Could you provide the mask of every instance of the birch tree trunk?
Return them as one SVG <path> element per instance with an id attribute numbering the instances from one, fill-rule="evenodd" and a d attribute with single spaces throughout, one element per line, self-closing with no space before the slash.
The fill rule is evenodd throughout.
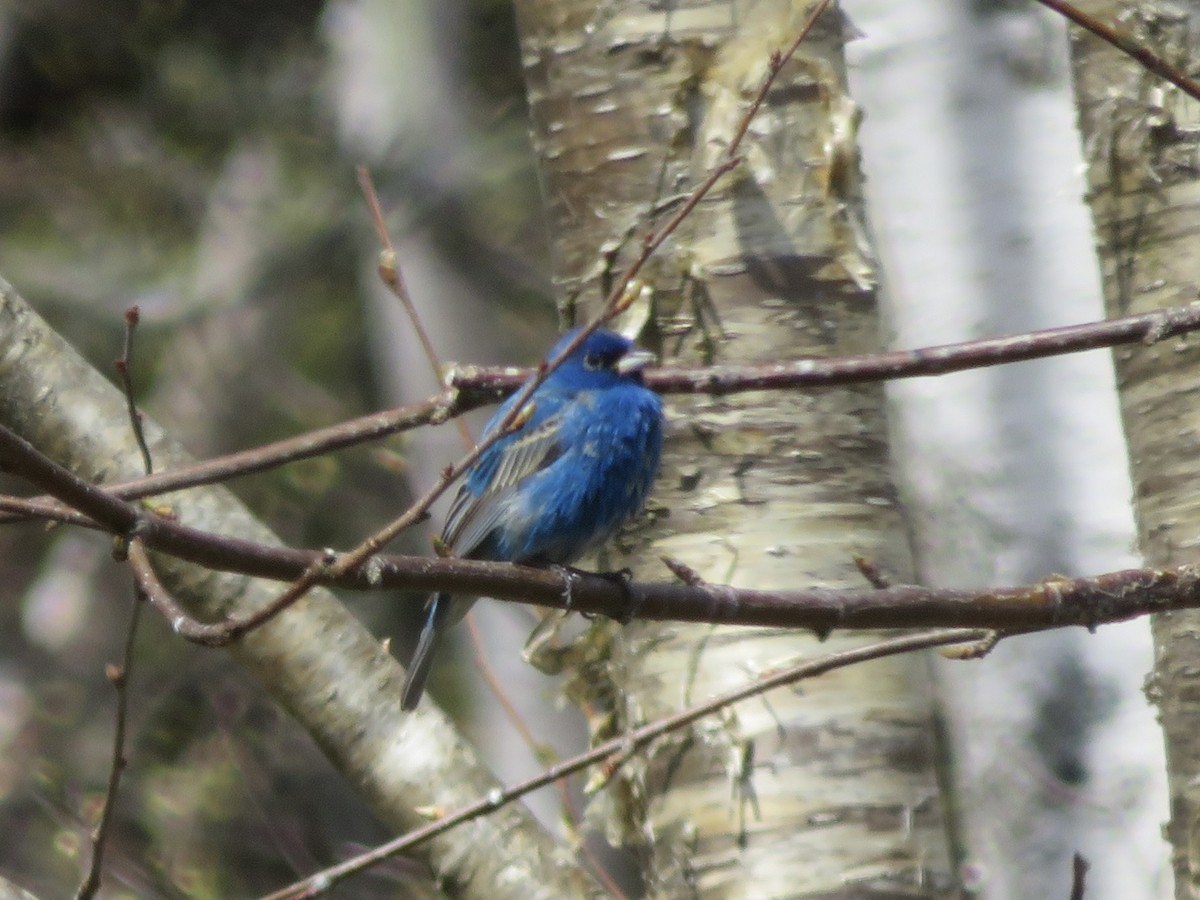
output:
<path id="1" fill-rule="evenodd" d="M 1075 86 L 1106 305 L 1111 316 L 1147 311 L 1195 299 L 1200 278 L 1200 258 L 1195 251 L 1196 203 L 1199 193 L 1197 106 L 1118 51 L 1087 34 L 1076 33 L 1071 44 Z M 1140 546 L 1150 566 L 1164 566 L 1193 560 L 1200 535 L 1200 460 L 1194 447 L 1199 422 L 1193 397 L 1200 384 L 1200 350 L 1194 341 L 1179 340 L 1115 353 L 1123 420 L 1129 443 Z M 1171 807 L 1168 837 L 1172 844 L 1177 898 L 1200 897 L 1200 693 L 1199 614 L 1183 611 L 1154 617 L 1155 667 L 1147 682 L 1147 694 L 1158 707 L 1166 741 Z M 1187 70 L 1194 55 L 1191 21 L 1185 8 L 1156 2 L 1125 3 L 1093 2 L 1077 4 L 1100 21 L 1119 24 L 1164 57 Z"/>
<path id="2" fill-rule="evenodd" d="M 811 682 L 801 690 L 744 703 L 719 720 L 706 721 L 625 766 L 604 807 L 610 837 L 645 849 L 650 893 L 660 896 L 940 896 L 948 890 L 924 664 L 917 658 L 874 662 Z M 695 184 L 721 156 L 763 77 L 772 51 L 788 45 L 804 19 L 803 3 L 709 3 L 668 10 L 640 4 L 529 0 L 517 4 L 531 103 L 568 319 L 579 302 L 592 312 L 658 210 Z M 845 93 L 842 51 L 846 23 L 829 12 L 777 82 L 742 147 L 745 168 L 722 182 L 657 259 L 646 278 L 654 292 L 652 329 L 671 361 L 745 362 L 866 352 L 879 348 L 875 268 L 864 225 L 854 138 L 858 112 Z M 890 475 L 882 388 L 870 386 L 788 395 L 674 400 L 653 525 L 630 536 L 625 560 L 642 578 L 659 574 L 659 554 L 681 560 L 706 579 L 753 587 L 860 585 L 853 556 L 865 555 L 898 580 L 910 577 L 909 551 Z M 875 635 L 817 637 L 777 631 L 636 624 L 618 635 L 607 681 L 590 678 L 588 701 L 615 717 L 596 716 L 597 728 L 629 728 L 733 686 L 772 666 L 870 641 Z"/>
<path id="3" fill-rule="evenodd" d="M 852 93 L 866 114 L 860 136 L 872 221 L 887 275 L 886 309 L 898 349 L 926 346 L 1097 320 L 1104 316 L 1070 79 L 1066 22 L 1035 3 L 897 4 L 888 0 L 843 0 L 862 36 L 847 46 Z M 1170 895 L 1169 857 L 1161 826 L 1167 815 L 1166 766 L 1159 724 L 1141 689 L 1153 655 L 1149 619 L 1102 627 L 1096 634 L 1070 629 L 1006 640 L 978 664 L 938 660 L 937 696 L 951 738 L 957 865 L 978 900 L 1070 896 L 1075 852 L 1088 859 L 1087 900 L 1163 900 Z M 1111 354 L 1096 352 L 889 384 L 892 447 L 922 585 L 977 588 L 1138 567 L 1127 449 L 1121 426 Z"/>

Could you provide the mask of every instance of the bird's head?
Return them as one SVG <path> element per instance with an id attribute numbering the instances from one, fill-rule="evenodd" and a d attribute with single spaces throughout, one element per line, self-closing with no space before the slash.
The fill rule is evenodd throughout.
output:
<path id="1" fill-rule="evenodd" d="M 623 381 L 642 383 L 642 370 L 656 360 L 653 354 L 635 347 L 632 341 L 614 332 L 601 329 L 591 333 L 551 376 L 549 380 L 563 386 L 579 389 L 597 389 L 611 386 Z M 551 350 L 547 358 L 553 360 L 575 339 L 580 329 L 572 329 L 563 335 Z"/>

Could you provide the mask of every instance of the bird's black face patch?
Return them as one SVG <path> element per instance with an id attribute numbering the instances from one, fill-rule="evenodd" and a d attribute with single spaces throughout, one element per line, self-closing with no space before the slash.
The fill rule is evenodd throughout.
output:
<path id="1" fill-rule="evenodd" d="M 626 349 L 617 347 L 586 353 L 583 360 L 584 368 L 593 371 L 614 370 L 617 364 L 625 354 Z"/>

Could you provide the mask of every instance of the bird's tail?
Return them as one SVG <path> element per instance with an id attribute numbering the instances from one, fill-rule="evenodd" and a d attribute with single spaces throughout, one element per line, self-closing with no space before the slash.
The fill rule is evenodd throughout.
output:
<path id="1" fill-rule="evenodd" d="M 438 593 L 432 599 L 412 659 L 406 671 L 406 678 L 401 697 L 401 708 L 405 711 L 410 711 L 416 708 L 422 695 L 434 657 L 434 652 L 444 631 L 450 626 L 451 598 L 448 594 Z"/>

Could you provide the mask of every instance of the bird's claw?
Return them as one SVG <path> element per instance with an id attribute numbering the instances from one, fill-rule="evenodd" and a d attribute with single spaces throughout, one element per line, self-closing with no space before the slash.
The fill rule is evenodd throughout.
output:
<path id="1" fill-rule="evenodd" d="M 584 573 L 580 570 L 574 567 L 566 565 L 555 565 L 554 568 L 561 574 L 564 584 L 563 590 L 561 595 L 564 602 L 564 611 L 569 612 L 573 611 L 573 586 L 575 581 Z"/>
<path id="2" fill-rule="evenodd" d="M 602 572 L 592 572 L 572 566 L 559 564 L 554 567 L 563 576 L 564 586 L 562 594 L 565 610 L 569 612 L 573 611 L 573 602 L 572 589 L 576 580 L 584 576 L 598 577 L 612 582 L 621 588 L 626 597 L 630 596 L 629 586 L 632 582 L 633 572 L 628 566 L 617 570 Z M 635 617 L 636 607 L 631 602 L 621 616 L 613 618 L 626 625 Z M 579 614 L 590 619 L 593 615 L 584 611 Z"/>
<path id="3" fill-rule="evenodd" d="M 627 588 L 632 581 L 633 573 L 631 569 L 626 566 L 618 570 L 592 573 L 597 576 L 613 582 L 617 584 L 623 588 Z"/>

